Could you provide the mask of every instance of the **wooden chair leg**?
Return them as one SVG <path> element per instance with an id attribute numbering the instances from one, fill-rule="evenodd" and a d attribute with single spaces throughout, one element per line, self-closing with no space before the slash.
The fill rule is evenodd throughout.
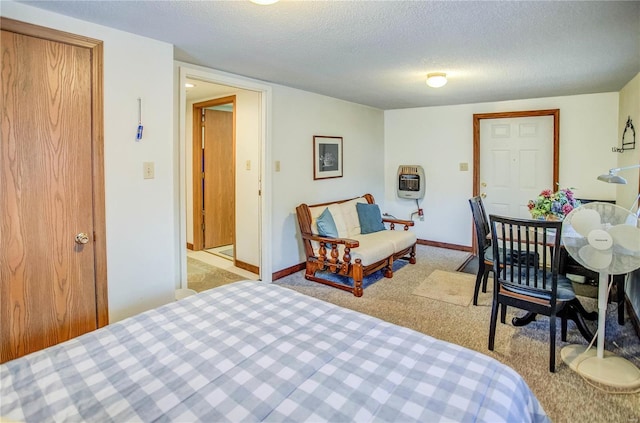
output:
<path id="1" fill-rule="evenodd" d="M 476 278 L 473 300 L 473 305 L 477 305 L 479 291 L 482 280 L 485 270 L 485 265 L 484 261 L 479 260 L 479 266 Z"/>
<path id="2" fill-rule="evenodd" d="M 506 319 L 507 305 L 502 303 L 501 312 L 500 320 L 502 324 L 505 324 Z"/>
<path id="3" fill-rule="evenodd" d="M 550 372 L 555 372 L 555 360 L 556 338 L 556 315 L 552 314 L 550 317 L 550 358 L 549 365 Z"/>
<path id="4" fill-rule="evenodd" d="M 409 263 L 412 264 L 416 264 L 416 246 L 415 243 L 411 250 L 410 255 Z"/>
<path id="5" fill-rule="evenodd" d="M 497 318 L 499 303 L 494 299 L 492 307 L 491 315 L 490 320 L 490 331 L 489 336 L 488 349 L 492 351 L 494 350 L 495 332 L 496 332 Z"/>
<path id="6" fill-rule="evenodd" d="M 488 267 L 484 270 L 482 288 L 482 292 L 485 293 L 487 292 L 487 284 L 489 273 L 492 272 L 492 268 L 490 267 Z"/>
<path id="7" fill-rule="evenodd" d="M 393 257 L 390 257 L 385 268 L 383 268 L 383 274 L 385 278 L 392 278 L 393 276 L 393 268 L 392 270 L 393 264 Z"/>
<path id="8" fill-rule="evenodd" d="M 352 274 L 354 286 L 353 291 L 354 296 L 359 297 L 363 296 L 363 288 L 362 284 L 364 276 L 361 261 L 362 260 L 357 258 L 353 266 Z"/>

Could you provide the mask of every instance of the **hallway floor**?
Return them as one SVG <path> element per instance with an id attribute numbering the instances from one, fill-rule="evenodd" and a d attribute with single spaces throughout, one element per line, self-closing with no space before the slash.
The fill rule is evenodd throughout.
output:
<path id="1" fill-rule="evenodd" d="M 251 280 L 259 280 L 259 275 L 234 266 L 233 261 L 205 251 L 195 251 L 187 250 L 187 256 L 211 265 L 239 275 Z"/>

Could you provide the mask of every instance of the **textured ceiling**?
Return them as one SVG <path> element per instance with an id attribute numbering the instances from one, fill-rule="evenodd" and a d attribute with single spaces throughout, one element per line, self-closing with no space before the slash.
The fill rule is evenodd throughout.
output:
<path id="1" fill-rule="evenodd" d="M 382 109 L 393 109 L 618 91 L 640 71 L 640 2 L 501 1 L 283 1 L 266 7 L 243 1 L 21 1 L 33 6 L 174 44 L 174 58 L 178 60 L 326 95 Z M 441 89 L 428 88 L 425 83 L 426 73 L 439 71 L 448 73 L 449 83 Z"/>

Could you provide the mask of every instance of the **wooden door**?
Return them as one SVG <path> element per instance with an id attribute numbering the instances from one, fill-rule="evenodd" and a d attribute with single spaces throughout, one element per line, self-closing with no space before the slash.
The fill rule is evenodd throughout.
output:
<path id="1" fill-rule="evenodd" d="M 204 212 L 204 249 L 234 244 L 235 227 L 235 199 L 233 131 L 233 112 L 207 109 L 203 109 L 204 115 L 204 157 L 203 161 L 204 171 L 203 196 Z"/>
<path id="2" fill-rule="evenodd" d="M 2 18 L 2 129 L 0 185 L 0 216 L 1 334 L 1 361 L 4 362 L 72 338 L 107 324 L 107 308 L 102 136 L 102 42 Z"/>
<path id="3" fill-rule="evenodd" d="M 473 181 L 473 196 L 480 195 L 484 197 L 484 202 L 489 204 L 488 213 L 502 213 L 516 215 L 521 213 L 511 211 L 511 205 L 507 206 L 499 206 L 499 202 L 489 197 L 486 191 L 490 183 L 484 180 L 493 170 L 494 174 L 490 177 L 492 181 L 505 181 L 506 175 L 497 176 L 498 171 L 491 169 L 492 164 L 486 160 L 486 150 L 484 140 L 481 136 L 481 128 L 485 122 L 495 122 L 503 120 L 505 126 L 512 120 L 532 117 L 536 118 L 543 117 L 549 117 L 552 121 L 545 121 L 545 126 L 551 122 L 552 127 L 549 134 L 549 128 L 540 131 L 532 128 L 528 120 L 523 121 L 523 134 L 533 135 L 534 131 L 545 134 L 542 141 L 538 140 L 537 143 L 542 142 L 549 145 L 551 156 L 545 151 L 544 159 L 538 160 L 539 164 L 545 167 L 543 172 L 535 171 L 542 178 L 549 178 L 535 183 L 541 186 L 540 190 L 544 188 L 552 189 L 557 187 L 559 175 L 559 109 L 505 112 L 478 114 L 473 114 L 473 154 L 474 158 Z M 531 163 L 535 160 L 536 154 L 525 153 L 527 166 L 538 166 Z M 523 195 L 518 195 L 515 202 L 519 205 L 515 209 L 520 208 L 525 199 Z M 498 138 L 506 132 L 506 127 L 496 128 Z M 509 172 L 520 172 L 519 165 L 515 169 L 510 168 Z M 540 192 L 533 194 L 524 194 L 532 199 Z M 518 164 L 522 161 L 520 157 L 516 157 L 514 163 Z M 528 192 L 534 192 L 535 188 L 527 188 Z M 548 187 L 541 185 L 549 183 Z M 501 170 L 503 175 L 507 171 Z M 545 161 L 544 165 L 540 160 Z M 520 131 L 519 127 L 516 132 Z"/>
<path id="4" fill-rule="evenodd" d="M 548 116 L 482 120 L 480 129 L 481 143 L 480 174 L 481 190 L 487 212 L 508 216 L 531 218 L 527 205 L 528 201 L 536 197 L 544 189 L 553 189 L 553 118 Z"/>

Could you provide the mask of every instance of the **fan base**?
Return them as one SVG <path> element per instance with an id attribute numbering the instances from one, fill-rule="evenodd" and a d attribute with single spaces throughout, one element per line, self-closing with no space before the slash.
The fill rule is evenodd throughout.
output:
<path id="1" fill-rule="evenodd" d="M 562 348 L 561 353 L 562 360 L 573 370 L 585 378 L 604 385 L 626 390 L 634 390 L 640 388 L 640 370 L 631 362 L 608 351 L 604 351 L 603 358 L 598 358 L 596 349 L 592 348 L 588 350 L 582 345 L 570 345 Z"/>

